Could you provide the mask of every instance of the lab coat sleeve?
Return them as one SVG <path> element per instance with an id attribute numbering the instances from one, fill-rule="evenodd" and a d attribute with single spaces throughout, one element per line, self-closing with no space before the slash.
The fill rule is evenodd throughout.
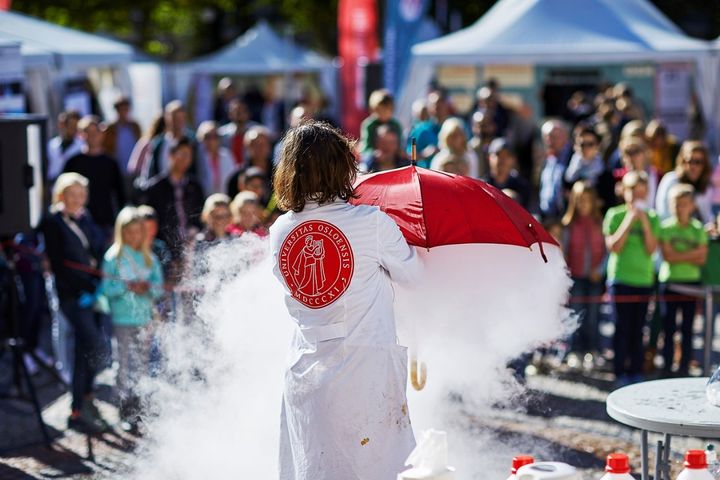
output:
<path id="1" fill-rule="evenodd" d="M 415 248 L 408 245 L 399 228 L 395 222 L 383 212 L 378 211 L 377 218 L 377 234 L 378 256 L 381 265 L 388 273 L 394 282 L 405 285 L 418 282 L 422 273 L 422 265 Z"/>

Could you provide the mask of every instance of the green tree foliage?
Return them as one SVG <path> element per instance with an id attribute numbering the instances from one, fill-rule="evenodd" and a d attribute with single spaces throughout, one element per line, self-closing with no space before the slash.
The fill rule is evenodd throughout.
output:
<path id="1" fill-rule="evenodd" d="M 146 53 L 170 60 L 183 60 L 216 50 L 226 44 L 253 25 L 260 18 L 266 18 L 282 32 L 289 33 L 306 45 L 331 55 L 337 54 L 337 0 L 128 0 L 13 0 L 12 8 L 62 25 L 115 37 L 130 43 Z M 720 2 L 703 0 L 652 0 L 659 8 L 689 34 L 710 39 L 720 35 Z M 431 17 L 439 13 L 443 17 L 437 19 L 441 28 L 447 31 L 451 24 L 449 19 L 453 12 L 460 17 L 462 27 L 470 25 L 483 15 L 497 0 L 431 0 L 429 10 Z M 386 0 L 377 0 L 380 13 L 384 10 Z M 382 32 L 382 13 L 379 26 Z"/>

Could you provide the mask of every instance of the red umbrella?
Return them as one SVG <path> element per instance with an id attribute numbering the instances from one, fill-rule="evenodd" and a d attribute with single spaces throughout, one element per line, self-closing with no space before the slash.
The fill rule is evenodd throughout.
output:
<path id="1" fill-rule="evenodd" d="M 539 243 L 542 258 L 548 262 L 541 243 L 558 244 L 553 238 L 523 207 L 494 187 L 482 181 L 462 176 L 411 166 L 376 173 L 360 177 L 355 187 L 356 198 L 351 203 L 378 206 L 395 220 L 410 245 L 428 248 L 445 245 L 479 243 L 507 244 L 529 247 L 535 243 Z"/>

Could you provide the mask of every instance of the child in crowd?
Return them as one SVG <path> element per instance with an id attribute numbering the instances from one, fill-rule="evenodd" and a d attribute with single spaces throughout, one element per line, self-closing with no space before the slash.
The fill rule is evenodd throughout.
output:
<path id="1" fill-rule="evenodd" d="M 469 166 L 467 161 L 463 155 L 456 155 L 446 150 L 438 153 L 433 159 L 433 168 L 442 172 L 467 176 L 469 173 Z"/>
<path id="2" fill-rule="evenodd" d="M 692 352 L 692 328 L 697 302 L 694 298 L 681 299 L 673 298 L 683 293 L 673 289 L 672 284 L 699 285 L 701 278 L 701 269 L 707 259 L 708 245 L 708 238 L 701 222 L 692 217 L 696 207 L 694 201 L 694 188 L 687 184 L 677 184 L 670 189 L 669 199 L 672 216 L 661 224 L 660 239 L 663 258 L 659 273 L 660 291 L 661 295 L 668 295 L 671 299 L 665 299 L 661 304 L 664 321 L 664 371 L 667 376 L 671 373 L 675 343 L 673 338 L 676 331 L 676 316 L 678 309 L 682 313 L 681 336 L 682 351 L 677 375 L 687 376 Z"/>
<path id="3" fill-rule="evenodd" d="M 262 221 L 263 211 L 259 201 L 259 197 L 254 192 L 248 191 L 242 191 L 233 200 L 230 205 L 230 209 L 233 217 L 233 223 L 228 228 L 228 232 L 234 236 L 239 236 L 247 232 L 263 237 L 268 235 L 267 229 L 263 226 Z"/>
<path id="4" fill-rule="evenodd" d="M 136 432 L 138 428 L 139 398 L 136 389 L 139 378 L 148 371 L 150 340 L 148 329 L 153 313 L 153 302 L 163 294 L 163 278 L 159 260 L 151 251 L 147 242 L 144 221 L 137 208 L 125 207 L 118 214 L 115 225 L 115 240 L 105 255 L 103 265 L 104 280 L 101 285 L 102 291 L 109 301 L 117 344 L 119 365 L 117 376 L 117 384 L 120 401 L 120 415 L 126 428 Z"/>
<path id="5" fill-rule="evenodd" d="M 402 125 L 393 117 L 394 113 L 394 100 L 392 95 L 388 90 L 382 89 L 371 92 L 368 102 L 371 113 L 362 123 L 360 135 L 359 150 L 361 154 L 371 152 L 374 148 L 377 129 L 382 125 L 387 125 L 392 131 L 396 133 L 398 139 L 403 139 Z"/>
<path id="6" fill-rule="evenodd" d="M 475 151 L 469 148 L 464 122 L 456 117 L 451 117 L 444 121 L 438 135 L 438 145 L 441 151 L 433 158 L 430 169 L 440 170 L 438 162 L 438 156 L 444 153 L 449 153 L 462 158 L 466 161 L 469 167 L 468 175 L 474 178 L 479 178 L 479 161 Z"/>
<path id="7" fill-rule="evenodd" d="M 643 341 L 643 329 L 648 309 L 648 301 L 627 301 L 629 296 L 643 299 L 651 294 L 655 278 L 653 255 L 656 250 L 660 228 L 659 220 L 654 211 L 647 208 L 648 180 L 647 173 L 640 171 L 630 171 L 622 178 L 624 204 L 609 209 L 604 218 L 603 225 L 606 247 L 609 252 L 607 268 L 608 291 L 614 311 L 616 325 L 613 339 L 614 359 L 614 370 L 618 386 L 641 381 L 644 356 Z"/>
<path id="8" fill-rule="evenodd" d="M 602 294 L 606 252 L 602 227 L 601 203 L 594 188 L 585 182 L 576 182 L 571 190 L 567 212 L 562 219 L 562 223 L 565 228 L 562 245 L 573 282 L 571 297 L 586 297 L 570 305 L 578 316 L 580 327 L 575 333 L 571 347 L 573 351 L 581 354 L 599 351 L 598 332 L 599 304 L 588 297 L 597 297 Z"/>

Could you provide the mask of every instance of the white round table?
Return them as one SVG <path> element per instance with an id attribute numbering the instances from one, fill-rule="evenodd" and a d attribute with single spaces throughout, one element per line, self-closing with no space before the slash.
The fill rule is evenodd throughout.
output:
<path id="1" fill-rule="evenodd" d="M 672 435 L 689 436 L 704 438 L 720 438 L 720 409 L 707 401 L 705 390 L 707 378 L 681 378 L 650 381 L 627 386 L 610 393 L 606 402 L 607 414 L 620 423 L 637 428 L 641 430 L 642 472 L 642 480 L 648 480 L 648 432 L 664 433 L 664 442 L 658 441 L 655 470 L 656 478 L 669 480 L 669 461 L 670 443 Z"/>

